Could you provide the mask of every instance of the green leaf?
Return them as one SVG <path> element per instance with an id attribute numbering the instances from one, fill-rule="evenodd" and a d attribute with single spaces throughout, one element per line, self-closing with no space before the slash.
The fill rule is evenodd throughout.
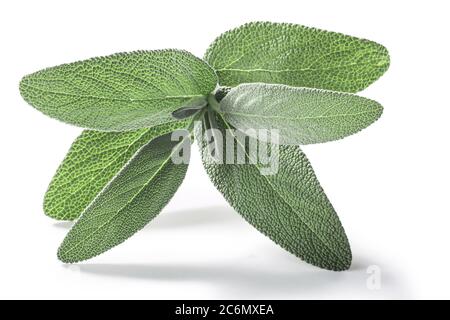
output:
<path id="1" fill-rule="evenodd" d="M 383 109 L 381 105 L 372 100 L 346 93 L 342 93 L 317 89 L 291 87 L 284 85 L 255 83 L 257 84 L 242 84 L 232 89 L 220 103 L 221 110 L 224 114 L 225 120 L 238 129 L 244 131 L 257 139 L 258 129 L 279 129 L 279 140 L 281 144 L 294 144 L 292 145 L 319 143 L 340 139 L 358 132 L 373 123 L 381 116 Z"/>
<path id="2" fill-rule="evenodd" d="M 27 102 L 48 116 L 79 126 L 91 129 L 111 131 L 129 131 L 173 121 L 172 112 L 207 95 L 216 88 L 217 78 L 213 70 L 202 60 L 185 51 L 173 50 L 158 50 L 117 54 L 49 68 L 24 77 L 20 84 L 21 94 Z"/>
<path id="3" fill-rule="evenodd" d="M 278 173 L 271 175 L 262 175 L 260 171 L 263 166 L 261 162 L 252 165 L 246 144 L 245 150 L 248 156 L 246 164 L 222 164 L 214 162 L 217 156 L 211 157 L 209 148 L 210 144 L 201 139 L 200 146 L 205 167 L 213 183 L 235 210 L 243 216 L 250 224 L 285 249 L 309 263 L 329 270 L 343 270 L 348 269 L 351 263 L 351 252 L 347 238 L 340 222 L 331 204 L 324 193 L 318 181 L 308 160 L 298 146 L 279 146 L 279 162 Z M 215 122 L 222 135 L 225 136 L 225 129 L 231 129 L 221 118 L 212 117 L 211 119 L 205 118 L 203 128 L 208 129 L 215 126 L 210 124 Z M 236 155 L 239 149 L 244 150 L 242 144 L 236 143 Z M 270 155 L 270 160 L 276 160 L 276 152 Z M 263 142 L 259 142 L 259 147 L 266 147 Z"/>
<path id="4" fill-rule="evenodd" d="M 177 119 L 184 119 L 192 116 L 195 114 L 207 105 L 207 101 L 206 97 L 202 97 L 202 98 L 193 101 L 190 104 L 186 105 L 179 109 L 172 112 L 172 117 L 176 118 Z"/>
<path id="5" fill-rule="evenodd" d="M 205 54 L 205 60 L 216 69 L 220 84 L 226 86 L 235 86 L 241 83 L 253 82 L 276 83 L 284 84 L 293 86 L 317 88 L 348 92 L 356 92 L 365 88 L 375 81 L 388 69 L 390 61 L 386 48 L 374 42 L 341 34 L 293 24 L 261 22 L 252 22 L 227 32 L 218 37 L 212 44 Z"/>
<path id="6" fill-rule="evenodd" d="M 108 184 L 133 156 L 138 150 L 154 138 L 186 127 L 187 121 L 178 121 L 145 129 L 127 132 L 103 132 L 86 130 L 76 139 L 52 180 L 44 199 L 44 210 L 47 215 L 57 220 L 76 220 L 86 208 L 104 187 Z"/>
<path id="7" fill-rule="evenodd" d="M 67 235 L 59 249 L 58 254 L 59 259 L 66 263 L 73 263 L 88 259 L 100 254 L 123 242 L 150 222 L 163 208 L 173 196 L 183 180 L 187 169 L 187 163 L 175 164 L 172 160 L 172 155 L 181 152 L 186 142 L 190 149 L 189 134 L 180 141 L 171 141 L 171 134 L 166 134 L 155 139 L 142 148 L 90 205 Z"/>

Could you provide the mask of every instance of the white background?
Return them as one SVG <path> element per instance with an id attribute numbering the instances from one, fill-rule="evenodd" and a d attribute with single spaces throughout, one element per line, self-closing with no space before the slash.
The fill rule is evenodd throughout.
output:
<path id="1" fill-rule="evenodd" d="M 193 1 L 40 1 L 0 1 L 0 92 L 1 146 L 0 169 L 0 298 L 143 298 L 156 299 L 179 298 L 268 298 L 450 298 L 448 269 L 450 264 L 449 155 L 449 37 L 450 25 L 448 1 L 310 1 Z M 298 23 L 366 38 L 382 43 L 391 53 L 391 68 L 381 79 L 360 95 L 380 101 L 385 109 L 382 119 L 359 134 L 337 142 L 304 147 L 324 188 L 339 214 L 352 245 L 355 260 L 350 271 L 338 273 L 326 271 L 307 265 L 281 249 L 242 220 L 227 204 L 209 181 L 195 152 L 185 181 L 173 200 L 151 224 L 124 244 L 97 258 L 76 266 L 65 266 L 56 259 L 56 250 L 71 225 L 46 218 L 42 211 L 42 199 L 52 175 L 80 129 L 47 118 L 26 104 L 19 95 L 18 84 L 22 76 L 46 67 L 111 53 L 141 49 L 183 48 L 201 57 L 211 41 L 222 32 L 246 22 L 257 20 Z M 378 265 L 382 272 L 381 290 L 369 290 L 366 285 L 369 265 Z"/>

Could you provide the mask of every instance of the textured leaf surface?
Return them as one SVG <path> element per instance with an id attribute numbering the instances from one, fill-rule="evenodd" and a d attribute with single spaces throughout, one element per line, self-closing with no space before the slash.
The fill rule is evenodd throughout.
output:
<path id="1" fill-rule="evenodd" d="M 207 105 L 207 101 L 206 97 L 202 97 L 202 98 L 192 101 L 192 103 L 184 105 L 183 107 L 172 112 L 172 116 L 176 119 L 184 119 L 192 116 L 196 113 L 198 112 Z"/>
<path id="2" fill-rule="evenodd" d="M 242 84 L 232 89 L 220 103 L 221 109 L 224 113 L 225 120 L 237 128 L 244 131 L 251 129 L 247 132 L 254 137 L 258 131 L 252 129 L 279 129 L 280 144 L 303 144 L 320 143 L 340 139 L 364 129 L 380 117 L 383 109 L 381 105 L 372 100 L 346 93 L 342 93 L 318 89 L 291 87 L 284 85 L 256 83 L 258 84 Z"/>
<path id="3" fill-rule="evenodd" d="M 176 120 L 170 116 L 172 112 L 214 91 L 217 81 L 215 73 L 206 63 L 187 52 L 175 50 L 161 50 L 159 51 L 145 51 L 117 54 L 111 56 L 96 58 L 46 69 L 24 77 L 20 84 L 21 94 L 27 102 L 48 116 L 76 125 L 91 129 L 113 131 L 125 131 L 148 127 Z"/>
<path id="4" fill-rule="evenodd" d="M 111 182 L 85 211 L 66 237 L 58 251 L 58 256 L 61 261 L 68 263 L 72 263 L 88 259 L 98 255 L 121 243 L 141 229 L 159 213 L 172 197 L 182 182 L 186 172 L 187 164 L 174 164 L 171 158 L 172 153 L 180 151 L 181 142 L 171 141 L 171 133 L 153 140 L 141 149 L 127 165 Z"/>
<path id="5" fill-rule="evenodd" d="M 44 210 L 47 215 L 58 220 L 76 220 L 97 195 L 114 177 L 126 164 L 138 150 L 154 138 L 187 126 L 186 121 L 178 121 L 149 128 L 126 132 L 103 132 L 86 130 L 76 139 L 52 180 L 44 199 Z"/>
<path id="6" fill-rule="evenodd" d="M 235 86 L 241 83 L 255 82 L 278 83 L 294 86 L 318 88 L 349 92 L 356 92 L 362 90 L 379 78 L 388 68 L 390 62 L 387 50 L 382 46 L 374 42 L 345 35 L 292 24 L 261 22 L 253 22 L 224 33 L 215 40 L 205 54 L 205 59 L 216 69 L 220 84 L 226 86 Z"/>
<path id="7" fill-rule="evenodd" d="M 297 146 L 280 146 L 279 153 L 279 170 L 277 174 L 264 176 L 260 173 L 258 164 L 216 164 L 210 157 L 206 143 L 202 139 L 201 148 L 205 167 L 213 183 L 235 210 L 239 213 L 254 227 L 285 249 L 311 264 L 331 270 L 343 270 L 348 269 L 351 263 L 351 252 L 347 238 L 340 222 L 332 206 L 323 191 L 308 160 L 302 151 Z M 223 135 L 226 124 L 217 118 L 217 127 L 221 130 Z M 204 129 L 210 128 L 210 122 L 205 118 Z M 242 148 L 242 144 L 235 147 Z"/>

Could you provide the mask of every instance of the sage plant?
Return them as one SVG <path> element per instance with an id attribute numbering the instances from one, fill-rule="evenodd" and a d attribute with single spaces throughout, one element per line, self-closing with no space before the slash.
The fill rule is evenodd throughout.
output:
<path id="1" fill-rule="evenodd" d="M 224 33 L 214 41 L 201 59 L 185 51 L 175 49 L 121 53 L 53 67 L 25 76 L 20 84 L 20 92 L 28 103 L 48 116 L 85 129 L 73 144 L 50 184 L 44 200 L 44 211 L 51 219 L 76 221 L 57 252 L 59 259 L 67 263 L 79 262 L 101 254 L 123 242 L 150 222 L 172 198 L 185 177 L 192 140 L 197 140 L 205 168 L 213 183 L 229 203 L 245 220 L 280 246 L 308 263 L 330 270 L 344 270 L 350 268 L 352 257 L 349 242 L 337 215 L 319 183 L 300 145 L 327 142 L 343 138 L 364 129 L 380 117 L 383 108 L 377 102 L 355 95 L 378 79 L 388 68 L 390 61 L 387 50 L 378 43 L 345 35 L 292 24 L 261 22 L 252 22 Z M 263 172 L 270 161 L 276 161 L 276 170 Z M 277 139 L 258 134 L 262 129 L 271 132 Z M 270 150 L 260 159 L 253 150 Z M 220 143 L 226 136 L 232 143 Z"/>

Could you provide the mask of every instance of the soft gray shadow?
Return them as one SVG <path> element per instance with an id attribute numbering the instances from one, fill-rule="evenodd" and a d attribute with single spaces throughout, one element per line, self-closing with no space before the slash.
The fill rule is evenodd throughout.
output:
<path id="1" fill-rule="evenodd" d="M 69 230 L 67 229 L 70 229 L 74 224 L 74 222 L 68 221 L 60 221 L 62 222 L 57 222 L 52 225 L 56 228 L 63 229 Z"/>
<path id="2" fill-rule="evenodd" d="M 361 257 L 355 256 L 350 270 L 343 272 L 335 272 L 318 269 L 300 261 L 295 257 L 280 250 L 280 253 L 274 252 L 269 253 L 269 265 L 238 263 L 234 260 L 216 262 L 212 261 L 205 263 L 179 263 L 163 264 L 159 263 L 103 264 L 82 264 L 74 265 L 81 273 L 107 277 L 136 279 L 148 282 L 150 284 L 158 282 L 196 282 L 210 285 L 219 292 L 234 296 L 264 298 L 283 295 L 308 297 L 311 292 L 318 292 L 326 297 L 327 293 L 334 290 L 341 291 L 343 295 L 352 293 L 357 297 L 360 293 L 367 295 L 366 281 L 368 276 L 366 270 L 369 265 L 376 264 Z M 163 212 L 147 226 L 146 230 L 183 228 L 209 225 L 241 223 L 241 218 L 231 208 L 222 206 L 214 206 L 203 208 Z M 393 295 L 397 297 L 406 297 L 405 289 L 397 276 L 383 269 L 383 287 L 387 295 Z M 73 224 L 69 222 L 55 223 L 56 228 L 70 228 Z"/>
<path id="3" fill-rule="evenodd" d="M 285 255 L 280 255 L 275 265 L 285 266 L 281 270 L 277 267 L 254 265 L 241 266 L 232 263 L 228 264 L 157 264 L 80 264 L 75 266 L 80 273 L 108 277 L 134 279 L 147 282 L 151 285 L 162 282 L 191 282 L 211 285 L 221 296 L 255 298 L 288 297 L 311 297 L 312 292 L 327 299 L 329 292 L 341 292 L 342 297 L 391 298 L 404 298 L 409 296 L 406 289 L 397 277 L 387 272 L 383 272 L 383 292 L 370 292 L 366 286 L 367 275 L 365 271 L 370 264 L 362 259 L 356 259 L 355 267 L 346 272 L 336 272 L 324 270 L 299 262 L 292 266 L 290 259 L 285 259 Z"/>
<path id="4" fill-rule="evenodd" d="M 78 265 L 80 272 L 98 275 L 115 277 L 132 278 L 148 281 L 195 282 L 207 283 L 214 286 L 221 291 L 224 292 L 257 295 L 263 295 L 269 293 L 307 292 L 329 286 L 333 283 L 341 281 L 346 277 L 344 273 L 338 273 L 316 270 L 313 272 L 306 270 L 309 268 L 301 268 L 297 271 L 286 272 L 282 273 L 268 270 L 254 269 L 215 265 L 195 265 L 181 264 L 177 265 L 165 264 L 90 264 L 88 265 Z"/>
<path id="5" fill-rule="evenodd" d="M 240 218 L 236 212 L 232 208 L 223 206 L 212 206 L 200 208 L 186 209 L 174 211 L 162 212 L 146 227 L 150 229 L 166 229 L 183 228 L 195 226 L 202 226 L 214 224 L 219 224 L 221 225 L 238 221 Z"/>
<path id="6" fill-rule="evenodd" d="M 188 209 L 164 212 L 166 211 L 164 210 L 152 221 L 147 225 L 145 229 L 167 229 L 182 228 L 194 226 L 201 226 L 213 224 L 223 224 L 235 222 L 239 220 L 239 216 L 237 214 L 232 208 L 223 206 L 210 206 L 212 207 L 207 207 L 195 209 Z M 57 222 L 52 225 L 56 228 L 69 230 L 74 224 L 74 222 L 66 221 Z"/>
<path id="7" fill-rule="evenodd" d="M 359 294 L 370 296 L 371 292 L 366 288 L 367 275 L 365 271 L 369 263 L 357 258 L 355 265 L 349 271 L 341 272 L 335 272 L 324 270 L 299 262 L 293 268 L 289 259 L 285 259 L 286 256 L 281 255 L 274 267 L 256 266 L 242 266 L 230 264 L 222 265 L 212 264 L 86 264 L 76 265 L 81 273 L 103 276 L 136 279 L 153 283 L 164 281 L 169 282 L 188 282 L 207 283 L 223 294 L 228 294 L 232 297 L 237 296 L 260 298 L 284 295 L 291 296 L 303 296 L 308 297 L 311 293 L 315 292 L 326 297 L 330 290 L 343 290 L 342 295 L 353 293 L 353 297 Z M 395 277 L 385 272 L 383 276 L 383 290 L 380 294 L 387 297 L 406 297 L 405 288 L 399 283 Z M 281 271 L 277 264 L 282 266 Z"/>
<path id="8" fill-rule="evenodd" d="M 364 260 L 359 257 L 353 259 L 350 269 L 350 271 L 365 271 L 370 264 L 365 260 Z"/>

